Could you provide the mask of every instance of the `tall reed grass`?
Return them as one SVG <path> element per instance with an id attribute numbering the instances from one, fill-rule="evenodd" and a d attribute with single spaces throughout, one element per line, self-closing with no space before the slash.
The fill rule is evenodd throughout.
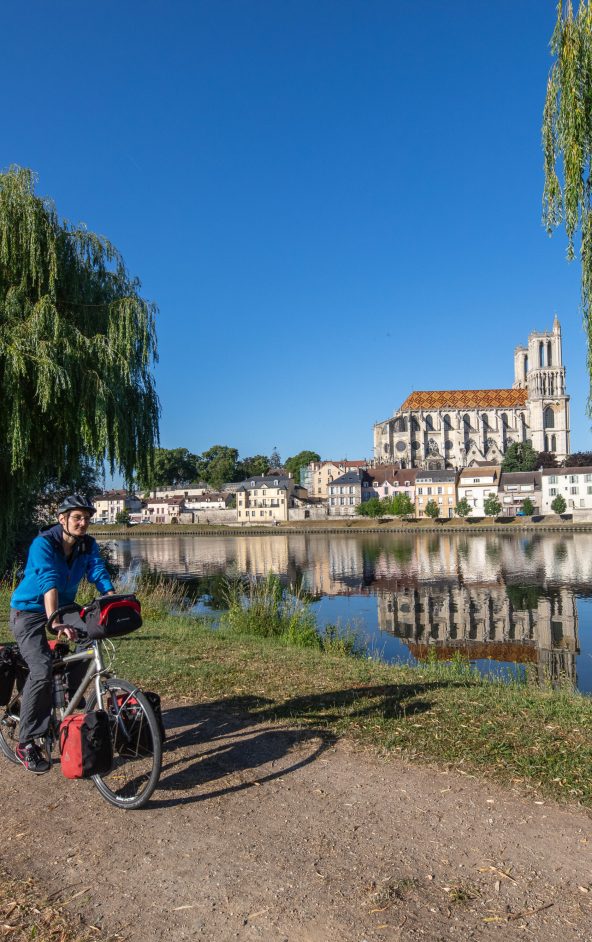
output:
<path id="1" fill-rule="evenodd" d="M 263 579 L 228 581 L 224 595 L 227 607 L 220 620 L 220 627 L 234 633 L 281 639 L 286 643 L 302 647 L 314 647 L 334 653 L 351 656 L 359 651 L 360 645 L 356 634 L 350 628 L 340 629 L 333 624 L 320 629 L 309 602 L 300 589 L 283 586 L 278 576 L 272 572 Z"/>

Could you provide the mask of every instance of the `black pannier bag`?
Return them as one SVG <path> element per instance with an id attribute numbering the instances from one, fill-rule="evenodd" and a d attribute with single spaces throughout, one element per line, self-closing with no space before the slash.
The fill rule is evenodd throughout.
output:
<path id="1" fill-rule="evenodd" d="M 17 671 L 15 645 L 0 646 L 0 707 L 7 705 L 11 700 L 16 679 Z"/>
<path id="2" fill-rule="evenodd" d="M 142 623 L 140 602 L 134 594 L 115 595 L 98 598 L 85 607 L 81 615 L 84 622 L 84 629 L 92 640 L 97 640 L 122 636 L 132 632 L 141 627 Z"/>
<path id="3" fill-rule="evenodd" d="M 150 754 L 152 750 L 152 739 L 145 715 L 136 698 L 132 695 L 118 694 L 116 698 L 123 722 L 123 729 L 116 724 L 115 749 L 121 755 L 130 755 L 141 756 Z M 160 696 L 156 693 L 149 691 L 142 691 L 154 712 L 158 727 L 161 744 L 166 740 L 166 732 L 163 721 Z"/>

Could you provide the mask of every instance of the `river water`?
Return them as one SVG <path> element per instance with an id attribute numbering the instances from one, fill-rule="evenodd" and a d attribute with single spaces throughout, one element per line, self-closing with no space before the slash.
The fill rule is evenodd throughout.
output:
<path id="1" fill-rule="evenodd" d="M 445 660 L 460 652 L 485 672 L 519 671 L 536 680 L 571 683 L 584 693 L 592 693 L 592 534 L 404 534 L 300 534 L 273 533 L 262 535 L 162 535 L 119 538 L 111 543 L 114 559 L 131 576 L 144 566 L 190 581 L 200 600 L 201 609 L 219 607 L 224 576 L 262 577 L 274 571 L 289 585 L 300 585 L 314 597 L 313 603 L 319 622 L 353 626 L 364 639 L 370 652 L 388 660 L 414 661 L 430 652 Z"/>

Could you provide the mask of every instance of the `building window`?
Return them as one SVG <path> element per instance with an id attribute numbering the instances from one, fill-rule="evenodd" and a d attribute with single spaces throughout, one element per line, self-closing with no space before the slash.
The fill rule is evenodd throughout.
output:
<path id="1" fill-rule="evenodd" d="M 577 495 L 578 491 L 578 488 L 576 487 L 571 487 L 570 490 L 570 494 L 575 495 Z"/>
<path id="2" fill-rule="evenodd" d="M 552 496 L 556 496 L 557 494 L 557 488 L 555 487 L 550 487 L 549 490 L 549 495 Z M 589 494 L 591 491 L 590 487 L 588 490 Z"/>

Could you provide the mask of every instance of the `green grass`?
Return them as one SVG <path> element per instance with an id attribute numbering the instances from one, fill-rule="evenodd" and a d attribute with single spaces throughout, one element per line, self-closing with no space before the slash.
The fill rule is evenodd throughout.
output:
<path id="1" fill-rule="evenodd" d="M 345 736 L 382 754 L 402 754 L 415 761 L 428 761 L 489 777 L 562 800 L 575 800 L 592 807 L 592 699 L 567 690 L 560 691 L 485 679 L 460 660 L 447 666 L 437 662 L 414 667 L 389 665 L 362 657 L 344 657 L 318 646 L 292 646 L 284 634 L 256 634 L 239 630 L 228 621 L 216 630 L 207 619 L 169 613 L 174 588 L 159 583 L 141 592 L 145 622 L 143 630 L 117 642 L 117 672 L 168 698 L 221 706 L 231 712 L 249 715 L 253 722 L 277 722 L 317 729 L 336 737 Z M 0 589 L 0 610 L 6 612 L 8 591 Z"/>

